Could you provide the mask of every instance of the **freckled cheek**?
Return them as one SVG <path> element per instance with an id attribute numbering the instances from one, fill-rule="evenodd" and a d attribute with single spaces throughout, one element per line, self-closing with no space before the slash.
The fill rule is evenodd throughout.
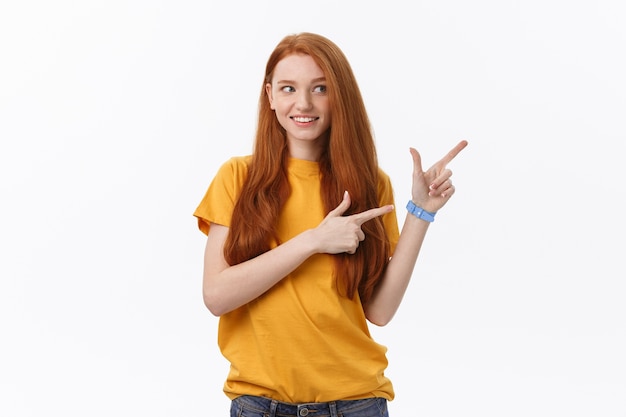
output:
<path id="1" fill-rule="evenodd" d="M 291 123 L 291 119 L 283 113 L 284 114 L 279 114 L 277 111 L 276 115 L 278 123 L 280 124 L 283 129 L 287 129 L 290 125 Z"/>
<path id="2" fill-rule="evenodd" d="M 331 127 L 332 123 L 331 124 L 332 120 L 330 113 L 326 114 L 325 113 L 322 123 L 325 127 L 327 129 L 329 129 Z"/>

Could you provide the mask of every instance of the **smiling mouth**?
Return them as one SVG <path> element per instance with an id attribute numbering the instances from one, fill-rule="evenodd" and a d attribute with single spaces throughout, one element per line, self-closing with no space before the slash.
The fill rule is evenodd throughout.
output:
<path id="1" fill-rule="evenodd" d="M 302 123 L 306 123 L 314 121 L 318 119 L 318 117 L 291 117 L 291 119 L 297 122 Z"/>

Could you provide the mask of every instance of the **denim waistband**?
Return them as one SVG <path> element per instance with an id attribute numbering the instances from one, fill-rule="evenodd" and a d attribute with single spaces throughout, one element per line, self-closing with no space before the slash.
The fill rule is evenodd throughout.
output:
<path id="1" fill-rule="evenodd" d="M 378 400 L 377 398 L 371 398 L 360 400 L 342 400 L 327 402 L 300 403 L 296 404 L 283 402 L 263 397 L 244 395 L 233 400 L 248 408 L 261 412 L 269 413 L 270 416 L 283 417 L 291 416 L 296 417 L 338 417 L 339 413 L 356 412 L 361 408 L 365 408 L 373 405 L 372 403 Z"/>

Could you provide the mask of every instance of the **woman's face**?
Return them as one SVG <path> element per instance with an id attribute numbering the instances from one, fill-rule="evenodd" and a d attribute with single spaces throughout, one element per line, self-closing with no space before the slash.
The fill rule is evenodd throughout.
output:
<path id="1" fill-rule="evenodd" d="M 266 85 L 267 92 L 271 109 L 275 111 L 278 122 L 285 129 L 290 150 L 293 156 L 308 159 L 306 155 L 294 155 L 294 153 L 306 153 L 314 150 L 318 157 L 324 142 L 320 138 L 329 130 L 331 119 L 324 74 L 320 68 L 309 55 L 293 54 L 284 58 L 276 65 L 271 82 Z"/>

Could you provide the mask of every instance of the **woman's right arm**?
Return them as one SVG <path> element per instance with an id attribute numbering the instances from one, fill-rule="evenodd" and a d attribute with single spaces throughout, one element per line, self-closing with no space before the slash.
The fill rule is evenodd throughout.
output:
<path id="1" fill-rule="evenodd" d="M 341 216 L 350 207 L 350 198 L 347 192 L 338 207 L 329 213 L 326 217 L 316 228 L 307 230 L 269 251 L 249 260 L 233 266 L 228 265 L 224 257 L 223 249 L 229 228 L 222 225 L 211 223 L 208 234 L 204 257 L 203 290 L 203 301 L 212 314 L 219 316 L 229 312 L 257 298 L 290 273 L 311 256 L 317 253 L 353 253 L 365 236 L 360 228 L 364 222 L 391 211 L 394 207 L 388 206 L 371 209 L 365 212 L 349 216 Z"/>
<path id="2" fill-rule="evenodd" d="M 315 247 L 305 232 L 279 246 L 252 259 L 230 267 L 224 259 L 223 248 L 228 232 L 228 227 L 211 223 L 208 235 L 204 257 L 203 290 L 203 297 L 205 305 L 214 315 L 219 316 L 235 309 L 245 304 L 261 295 L 295 269 L 309 257 L 315 253 Z"/>

